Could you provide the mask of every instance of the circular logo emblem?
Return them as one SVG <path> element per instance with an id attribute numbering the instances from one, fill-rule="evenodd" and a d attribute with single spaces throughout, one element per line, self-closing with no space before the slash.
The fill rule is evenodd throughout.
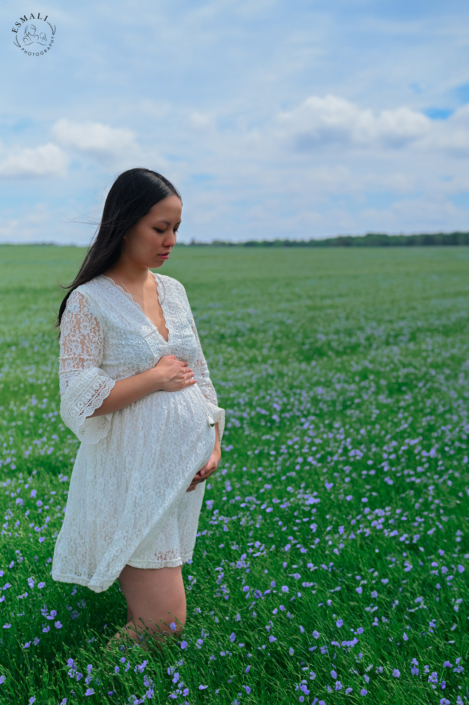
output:
<path id="1" fill-rule="evenodd" d="M 12 31 L 15 35 L 13 42 L 21 51 L 29 56 L 40 56 L 46 54 L 52 47 L 56 30 L 56 26 L 51 24 L 48 20 L 48 15 L 42 18 L 40 12 L 36 14 L 32 13 L 29 16 L 25 15 L 16 21 Z"/>

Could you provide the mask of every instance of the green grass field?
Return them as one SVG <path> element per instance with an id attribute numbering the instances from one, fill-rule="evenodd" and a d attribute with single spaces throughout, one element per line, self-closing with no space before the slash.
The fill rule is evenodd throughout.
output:
<path id="1" fill-rule="evenodd" d="M 58 340 L 53 324 L 63 293 L 57 284 L 71 282 L 84 256 L 84 248 L 41 246 L 0 246 L 0 471 L 2 512 L 0 582 L 0 702 L 17 704 L 128 703 L 211 703 L 236 705 L 273 703 L 415 705 L 468 703 L 469 551 L 468 532 L 469 248 L 362 249 L 178 248 L 160 271 L 180 280 L 186 287 L 216 390 L 228 417 L 219 469 L 208 481 L 193 562 L 183 567 L 188 603 L 188 619 L 183 641 L 173 641 L 160 655 L 150 656 L 138 646 L 124 656 L 117 650 L 108 656 L 103 647 L 126 618 L 125 602 L 117 582 L 104 594 L 52 581 L 50 571 L 55 539 L 60 528 L 78 442 L 59 417 Z"/>

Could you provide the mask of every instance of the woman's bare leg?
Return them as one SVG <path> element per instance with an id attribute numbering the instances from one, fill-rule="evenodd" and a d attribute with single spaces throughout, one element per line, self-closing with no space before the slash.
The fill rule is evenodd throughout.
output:
<path id="1" fill-rule="evenodd" d="M 122 632 L 138 643 L 140 639 L 140 631 L 147 627 L 157 647 L 168 634 L 173 634 L 178 639 L 182 634 L 186 619 L 186 599 L 182 575 L 182 566 L 171 568 L 149 569 L 141 569 L 126 565 L 119 576 L 119 582 L 127 603 L 128 611 L 127 623 Z M 111 641 L 121 640 L 121 634 L 117 633 Z M 173 621 L 176 625 L 176 630 L 171 630 L 169 626 Z M 143 649 L 147 647 L 142 643 Z"/>

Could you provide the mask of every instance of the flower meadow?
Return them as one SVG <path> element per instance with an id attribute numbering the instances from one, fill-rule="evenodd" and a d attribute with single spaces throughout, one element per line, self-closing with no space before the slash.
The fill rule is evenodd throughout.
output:
<path id="1" fill-rule="evenodd" d="M 63 424 L 59 412 L 57 331 L 52 327 L 63 294 L 58 285 L 71 282 L 85 254 L 84 247 L 0 246 L 0 497 L 2 511 L 0 581 L 0 703 L 72 705 L 76 703 L 279 704 L 333 705 L 343 703 L 461 705 L 469 703 L 469 544 L 468 540 L 469 256 L 468 248 L 367 248 L 341 249 L 177 247 L 161 272 L 181 280 L 187 290 L 220 404 L 227 412 L 219 470 L 208 479 L 193 560 L 182 567 L 187 596 L 187 623 L 182 639 L 169 641 L 157 656 L 136 647 L 106 652 L 106 642 L 126 620 L 126 603 L 117 583 L 100 595 L 84 587 L 51 581 L 50 571 L 55 540 L 62 523 L 78 440 Z"/>

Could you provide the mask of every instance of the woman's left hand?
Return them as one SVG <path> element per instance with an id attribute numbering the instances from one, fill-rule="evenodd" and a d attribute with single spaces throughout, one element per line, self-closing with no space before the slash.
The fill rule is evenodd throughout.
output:
<path id="1" fill-rule="evenodd" d="M 202 467 L 194 477 L 187 491 L 193 491 L 198 484 L 206 480 L 217 468 L 221 458 L 221 453 L 219 448 L 215 447 L 215 448 L 211 455 L 209 460 L 206 465 Z"/>

